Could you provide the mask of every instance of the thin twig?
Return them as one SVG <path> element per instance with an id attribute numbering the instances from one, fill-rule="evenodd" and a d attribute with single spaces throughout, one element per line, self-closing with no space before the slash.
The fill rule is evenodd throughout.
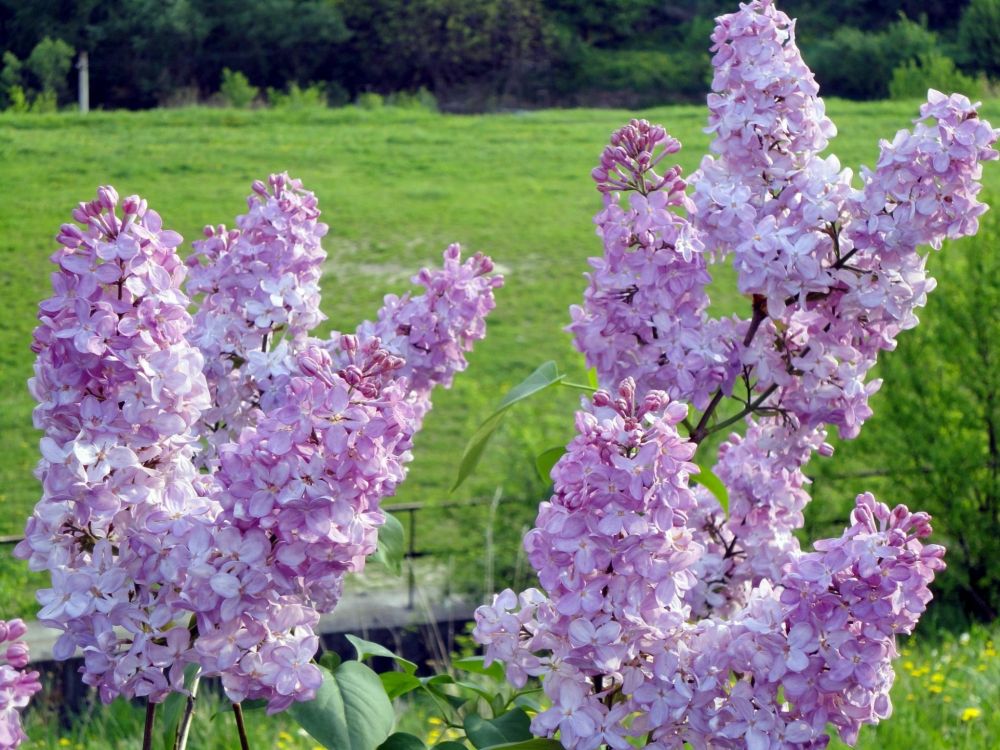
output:
<path id="1" fill-rule="evenodd" d="M 145 721 L 142 750 L 151 750 L 152 746 L 154 724 L 156 708 L 157 704 L 147 700 Z"/>
<path id="2" fill-rule="evenodd" d="M 706 408 L 694 430 L 690 431 L 689 438 L 691 442 L 698 444 L 712 431 L 708 427 L 709 421 L 723 399 L 724 395 L 720 387 L 716 392 Z M 748 347 L 752 342 L 763 321 L 767 318 L 767 311 L 766 298 L 760 295 L 753 295 L 753 312 L 749 327 L 743 341 L 744 348 Z"/>
<path id="3" fill-rule="evenodd" d="M 778 388 L 777 384 L 771 384 L 759 397 L 749 404 L 737 414 L 719 423 L 710 429 L 706 430 L 705 435 L 711 434 L 727 427 L 741 420 L 746 416 L 756 411 L 771 394 Z"/>
<path id="4" fill-rule="evenodd" d="M 233 703 L 233 709 L 236 721 L 237 728 L 240 740 L 240 745 L 242 750 L 249 750 L 249 744 L 246 731 L 242 709 L 240 703 Z"/>
<path id="5" fill-rule="evenodd" d="M 174 745 L 174 750 L 186 750 L 191 725 L 194 713 L 198 687 L 200 682 L 200 673 L 194 677 L 191 685 L 189 694 L 186 701 L 184 713 L 178 727 Z"/>

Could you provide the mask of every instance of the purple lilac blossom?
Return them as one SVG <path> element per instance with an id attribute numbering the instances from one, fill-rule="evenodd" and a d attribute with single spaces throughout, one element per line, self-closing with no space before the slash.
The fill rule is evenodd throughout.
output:
<path id="1" fill-rule="evenodd" d="M 190 272 L 186 287 L 190 297 L 200 299 L 189 339 L 202 351 L 206 362 L 205 373 L 212 395 L 212 406 L 204 412 L 201 430 L 213 447 L 235 438 L 254 417 L 253 406 L 261 389 L 243 365 L 252 353 L 273 349 L 283 340 L 293 354 L 301 348 L 308 333 L 326 318 L 320 311 L 319 283 L 326 254 L 321 242 L 329 227 L 318 220 L 320 213 L 315 195 L 302 187 L 301 181 L 284 174 L 272 174 L 266 184 L 259 180 L 253 182 L 247 213 L 237 217 L 234 231 L 222 226 L 204 228 L 206 239 L 194 242 L 194 251 L 186 262 Z M 213 459 L 212 451 L 205 451 L 200 459 Z"/>
<path id="2" fill-rule="evenodd" d="M 33 695 L 41 689 L 38 671 L 27 671 L 29 656 L 27 644 L 20 639 L 28 631 L 25 623 L 20 618 L 6 621 L 0 620 L 0 644 L 5 650 L 0 656 L 0 750 L 13 750 L 27 739 L 21 724 L 20 711 L 25 708 Z"/>
<path id="3" fill-rule="evenodd" d="M 494 308 L 493 290 L 503 283 L 480 253 L 463 263 L 458 245 L 446 249 L 443 270 L 422 269 L 415 278 L 426 294 L 387 299 L 377 324 L 361 324 L 362 335 L 314 339 L 307 334 L 320 320 L 318 289 L 324 233 L 314 195 L 286 175 L 271 175 L 269 188 L 258 181 L 237 231 L 210 230 L 189 263 L 202 306 L 192 320 L 181 285 L 188 270 L 175 253 L 181 236 L 162 229 L 160 219 L 136 196 L 121 202 L 110 187 L 72 214 L 84 227 L 63 225 L 53 278 L 55 296 L 41 303 L 35 342 L 35 425 L 44 431 L 40 469 L 44 492 L 17 551 L 34 569 L 51 571 L 53 587 L 39 592 L 41 620 L 64 631 L 55 648 L 57 659 L 82 652 L 84 681 L 99 688 L 102 699 L 145 696 L 155 703 L 183 687 L 184 666 L 196 663 L 204 676 L 219 676 L 230 700 L 265 699 L 270 713 L 314 696 L 322 675 L 311 661 L 319 645 L 314 626 L 339 600 L 345 574 L 361 570 L 385 518 L 378 504 L 402 482 L 433 385 L 449 386 L 475 341 L 485 336 L 485 315 Z"/>
<path id="4" fill-rule="evenodd" d="M 690 466 L 658 480 L 675 485 L 671 508 L 693 556 L 671 574 L 679 602 L 654 602 L 622 619 L 615 592 L 647 590 L 644 574 L 594 550 L 623 550 L 645 542 L 646 513 L 608 520 L 606 508 L 639 507 L 650 499 L 650 489 L 605 482 L 607 456 L 621 456 L 627 432 L 596 434 L 588 424 L 610 397 L 601 391 L 577 418 L 578 436 L 552 474 L 555 493 L 525 541 L 543 591 L 505 592 L 477 612 L 476 637 L 516 685 L 538 675 L 554 707 L 535 718 L 535 732 L 558 736 L 566 748 L 629 747 L 626 736 L 645 737 L 656 750 L 695 747 L 791 750 L 826 747 L 828 723 L 850 744 L 861 726 L 889 716 L 896 634 L 910 632 L 930 598 L 928 585 L 942 565 L 943 548 L 919 541 L 930 533 L 929 517 L 861 495 L 843 538 L 816 542 L 813 552 L 803 552 L 795 535 L 810 497 L 803 468 L 815 451 L 828 456 L 827 428 L 854 438 L 871 412 L 868 401 L 881 382 L 867 379 L 880 351 L 894 348 L 898 332 L 911 328 L 934 285 L 916 248 L 975 233 L 984 206 L 977 199 L 983 162 L 996 159 L 996 132 L 963 96 L 930 92 L 914 127 L 883 143 L 875 170 L 862 169 L 860 189 L 833 156 L 819 157 L 836 133 L 794 41 L 794 23 L 768 0 L 755 0 L 718 19 L 713 41 L 715 75 L 709 103 L 712 153 L 685 185 L 678 168 L 658 165 L 680 146 L 662 127 L 635 120 L 614 133 L 593 174 L 605 206 L 595 219 L 604 247 L 569 329 L 604 388 L 624 388 L 634 400 L 683 401 L 706 413 L 683 423 L 689 432 L 688 459 L 712 427 L 709 414 L 729 398 L 745 407 L 725 425 L 746 422 L 746 434 L 733 433 L 721 445 L 714 471 L 728 490 L 728 510 L 704 486 L 688 490 Z M 731 257 L 740 291 L 752 298 L 753 316 L 715 320 L 707 316 L 708 265 Z M 601 459 L 581 468 L 578 443 L 586 438 L 604 442 L 590 451 Z M 553 508 L 570 505 L 573 513 L 553 523 Z M 678 623 L 664 633 L 659 623 Z"/>
<path id="5" fill-rule="evenodd" d="M 509 682 L 522 687 L 530 675 L 539 677 L 552 706 L 532 719 L 533 733 L 558 737 L 566 749 L 593 750 L 604 744 L 619 750 L 631 748 L 630 739 L 648 737 L 647 747 L 680 750 L 685 746 L 737 750 L 812 750 L 827 746 L 827 725 L 831 723 L 846 742 L 853 743 L 861 726 L 888 717 L 897 634 L 910 633 L 931 597 L 928 587 L 942 564 L 943 548 L 921 542 L 931 531 L 928 516 L 899 506 L 891 510 L 867 494 L 858 497 L 850 526 L 841 538 L 817 541 L 809 554 L 792 545 L 781 550 L 784 564 L 777 576 L 748 587 L 744 599 L 723 612 L 697 617 L 687 602 L 708 551 L 694 529 L 698 502 L 688 485 L 696 446 L 676 432 L 688 408 L 653 390 L 638 403 L 633 381 L 625 380 L 616 397 L 600 390 L 577 416 L 577 435 L 553 470 L 554 496 L 541 506 L 535 528 L 526 537 L 525 546 L 542 588 L 516 594 L 508 589 L 477 610 L 474 637 L 486 647 L 487 662 L 503 661 Z"/>
<path id="6" fill-rule="evenodd" d="M 178 620 L 183 594 L 180 585 L 165 583 L 161 567 L 173 544 L 204 524 L 212 512 L 208 480 L 192 465 L 199 417 L 210 401 L 201 354 L 184 338 L 192 325 L 181 285 L 186 269 L 175 251 L 182 237 L 162 227 L 160 217 L 135 195 L 120 202 L 113 188 L 102 187 L 94 201 L 80 204 L 72 215 L 78 224 L 64 224 L 58 238 L 61 246 L 52 257 L 54 296 L 41 303 L 33 347 L 38 359 L 29 386 L 38 403 L 34 411 L 34 426 L 44 432 L 37 474 L 44 489 L 16 552 L 34 570 L 50 570 L 53 587 L 39 591 L 39 621 L 63 631 L 53 650 L 58 659 L 82 651 L 85 682 L 98 688 L 105 701 L 119 694 L 162 700 L 171 689 L 181 689 L 184 661 L 190 654 L 189 632 Z"/>

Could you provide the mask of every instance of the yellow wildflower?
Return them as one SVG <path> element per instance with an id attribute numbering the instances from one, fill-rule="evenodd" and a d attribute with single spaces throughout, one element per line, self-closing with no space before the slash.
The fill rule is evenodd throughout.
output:
<path id="1" fill-rule="evenodd" d="M 72 743 L 68 738 L 63 737 L 59 739 L 58 744 L 61 747 L 70 747 Z"/>
<path id="2" fill-rule="evenodd" d="M 930 678 L 933 683 L 943 683 L 945 679 L 943 674 L 939 672 L 935 672 Z"/>
<path id="3" fill-rule="evenodd" d="M 938 684 L 931 684 L 928 688 L 929 692 L 935 694 L 939 694 L 943 692 L 943 687 Z"/>
<path id="4" fill-rule="evenodd" d="M 982 715 L 982 711 L 977 707 L 968 707 L 963 710 L 961 715 L 961 719 L 963 722 L 967 722 L 977 718 Z"/>

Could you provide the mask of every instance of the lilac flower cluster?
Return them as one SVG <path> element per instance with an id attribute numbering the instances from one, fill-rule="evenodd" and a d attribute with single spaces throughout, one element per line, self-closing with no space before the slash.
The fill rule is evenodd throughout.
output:
<path id="1" fill-rule="evenodd" d="M 201 297 L 190 339 L 202 351 L 206 361 L 205 374 L 213 396 L 212 407 L 203 414 L 203 433 L 213 436 L 209 444 L 217 445 L 236 437 L 248 421 L 258 393 L 246 368 L 239 367 L 254 354 L 277 345 L 279 336 L 297 346 L 325 317 L 320 311 L 319 283 L 326 254 L 321 243 L 329 228 L 317 219 L 320 213 L 315 195 L 302 187 L 302 182 L 283 174 L 271 175 L 267 184 L 256 180 L 247 199 L 248 213 L 236 218 L 236 229 L 228 231 L 224 225 L 205 228 L 206 239 L 193 243 L 194 251 L 186 261 L 190 271 L 186 288 L 191 297 Z"/>
<path id="2" fill-rule="evenodd" d="M 489 275 L 493 269 L 492 259 L 478 253 L 462 264 L 460 246 L 454 243 L 444 251 L 444 267 L 432 270 L 424 268 L 411 281 L 427 290 L 422 295 L 386 296 L 376 322 L 367 322 L 358 327 L 357 334 L 362 340 L 371 337 L 379 339 L 384 347 L 403 360 L 399 374 L 408 379 L 411 393 L 424 400 L 436 383 L 449 387 L 455 374 L 468 367 L 464 354 L 472 349 L 473 342 L 485 336 L 485 318 L 495 305 L 492 291 L 502 285 L 502 277 Z"/>
<path id="3" fill-rule="evenodd" d="M 5 644 L 5 649 L 0 660 L 0 750 L 12 750 L 20 745 L 27 738 L 21 726 L 20 711 L 26 707 L 31 697 L 41 689 L 38 671 L 26 671 L 29 661 L 28 645 L 19 639 L 28 631 L 22 619 L 15 619 L 7 621 L 0 620 L 0 644 Z"/>
<path id="4" fill-rule="evenodd" d="M 709 321 L 706 311 L 709 303 L 706 286 L 712 280 L 707 271 L 704 246 L 696 230 L 673 208 L 693 209 L 678 167 L 672 167 L 661 176 L 653 170 L 661 160 L 680 149 L 680 144 L 659 127 L 635 120 L 615 133 L 593 175 L 603 196 L 604 208 L 594 219 L 605 248 L 604 257 L 589 260 L 594 269 L 584 296 L 584 306 L 571 306 L 572 324 L 568 327 L 591 366 L 596 367 L 602 383 L 616 383 L 627 377 L 634 378 L 640 390 L 663 389 L 674 398 L 692 402 L 697 408 L 705 408 L 718 387 L 732 388 L 730 354 L 732 338 L 738 334 L 737 320 Z M 627 209 L 620 204 L 620 190 L 630 191 Z"/>
<path id="5" fill-rule="evenodd" d="M 99 688 L 102 698 L 147 696 L 154 703 L 183 688 L 184 666 L 196 663 L 204 676 L 220 676 L 230 700 L 265 699 L 271 712 L 313 697 L 322 677 L 311 661 L 319 645 L 314 626 L 338 602 L 346 573 L 362 570 L 385 518 L 378 505 L 404 479 L 414 437 L 429 406 L 430 390 L 466 366 L 464 353 L 485 334 L 484 316 L 494 307 L 493 291 L 503 280 L 488 275 L 492 262 L 479 254 L 462 264 L 459 246 L 448 247 L 443 270 L 419 272 L 427 294 L 388 299 L 376 325 L 363 323 L 358 334 L 315 340 L 308 333 L 321 319 L 318 294 L 324 226 L 314 195 L 286 175 L 271 175 L 268 187 L 258 181 L 237 231 L 209 230 L 191 260 L 191 291 L 202 296 L 193 319 L 182 286 L 188 270 L 176 254 L 182 239 L 136 196 L 120 201 L 112 188 L 100 188 L 96 200 L 79 206 L 59 234 L 53 297 L 41 304 L 33 348 L 38 355 L 30 388 L 38 401 L 34 424 L 45 433 L 38 473 L 44 492 L 16 552 L 36 570 L 50 570 L 53 587 L 39 592 L 40 620 L 63 631 L 54 650 L 58 659 L 82 652 L 84 681 Z"/>
<path id="6" fill-rule="evenodd" d="M 930 599 L 929 584 L 942 565 L 943 548 L 919 541 L 931 533 L 928 515 L 878 504 L 871 495 L 859 495 L 850 527 L 840 539 L 817 541 L 813 554 L 784 549 L 786 562 L 778 574 L 748 589 L 743 604 L 695 619 L 689 601 L 709 550 L 699 540 L 697 500 L 688 485 L 696 445 L 678 435 L 676 427 L 686 416 L 686 407 L 653 390 L 637 404 L 634 382 L 625 380 L 616 398 L 601 390 L 577 417 L 577 435 L 552 471 L 555 495 L 540 507 L 537 523 L 524 542 L 545 593 L 532 588 L 518 596 L 508 589 L 477 610 L 475 636 L 485 646 L 488 661 L 501 660 L 513 685 L 523 685 L 529 676 L 540 676 L 552 706 L 532 720 L 533 733 L 559 737 L 564 747 L 594 750 L 602 745 L 628 750 L 631 738 L 648 737 L 646 746 L 674 750 L 685 746 L 740 750 L 803 750 L 826 747 L 828 722 L 851 744 L 862 724 L 889 716 L 896 634 L 909 633 Z"/>
<path id="7" fill-rule="evenodd" d="M 816 542 L 814 552 L 803 552 L 795 535 L 810 497 L 804 467 L 814 453 L 828 456 L 827 428 L 853 438 L 871 413 L 868 401 L 881 382 L 867 379 L 880 351 L 894 348 L 898 333 L 911 327 L 934 284 L 917 249 L 976 232 L 982 162 L 996 159 L 997 133 L 965 97 L 931 92 L 914 127 L 883 143 L 875 170 L 862 170 L 860 189 L 833 156 L 820 158 L 835 130 L 795 44 L 794 23 L 768 0 L 755 0 L 718 19 L 713 41 L 715 75 L 709 103 L 712 151 L 686 185 L 678 169 L 659 166 L 679 145 L 663 128 L 634 120 L 613 135 L 593 175 L 605 204 L 595 219 L 606 252 L 593 265 L 582 306 L 572 308 L 571 333 L 604 388 L 619 388 L 623 403 L 651 403 L 640 433 L 636 413 L 623 409 L 601 430 L 611 396 L 601 390 L 577 417 L 578 435 L 552 473 L 555 494 L 524 543 L 544 591 L 505 592 L 477 613 L 476 637 L 516 684 L 539 675 L 554 707 L 535 718 L 535 732 L 558 736 L 566 748 L 629 747 L 629 735 L 659 749 L 697 747 L 788 750 L 826 747 L 828 723 L 852 743 L 861 725 L 888 717 L 896 634 L 910 632 L 930 598 L 928 586 L 942 564 L 943 549 L 920 541 L 930 533 L 929 518 L 861 495 L 843 538 Z M 740 291 L 753 300 L 750 318 L 711 319 L 707 311 L 708 265 L 728 258 L 733 262 Z M 693 454 L 708 434 L 742 421 L 747 430 L 723 441 L 714 470 L 728 494 L 728 509 L 702 485 L 689 490 Z M 636 481 L 627 485 L 610 468 L 634 470 Z M 642 564 L 625 553 L 642 546 Z M 716 412 L 735 402 L 723 420 Z"/>
<path id="8" fill-rule="evenodd" d="M 182 237 L 162 228 L 160 217 L 135 196 L 120 201 L 112 188 L 100 188 L 96 200 L 78 205 L 72 216 L 85 227 L 66 223 L 58 236 L 62 247 L 54 254 L 53 297 L 41 303 L 33 347 L 38 356 L 29 386 L 38 403 L 34 411 L 35 427 L 44 431 L 38 472 L 44 493 L 15 552 L 35 570 L 51 570 L 53 587 L 39 591 L 39 620 L 65 631 L 55 645 L 56 658 L 67 658 L 81 648 L 86 664 L 84 678 L 107 698 L 120 692 L 162 698 L 179 680 L 183 667 L 165 672 L 175 661 L 164 645 L 173 628 L 182 593 L 176 587 L 163 585 L 160 568 L 171 527 L 189 527 L 209 511 L 205 482 L 192 465 L 194 428 L 210 398 L 202 371 L 203 357 L 184 337 L 192 324 L 180 286 L 185 271 L 176 251 Z"/>

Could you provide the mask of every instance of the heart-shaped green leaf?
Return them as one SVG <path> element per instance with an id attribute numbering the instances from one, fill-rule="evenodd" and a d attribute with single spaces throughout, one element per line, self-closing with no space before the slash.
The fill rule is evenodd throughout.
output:
<path id="1" fill-rule="evenodd" d="M 404 672 L 391 671 L 378 674 L 388 697 L 392 700 L 418 689 L 424 685 L 419 678 Z"/>
<path id="2" fill-rule="evenodd" d="M 563 750 L 563 746 L 558 740 L 547 738 L 533 738 L 527 740 L 499 745 L 495 745 L 483 750 Z"/>
<path id="3" fill-rule="evenodd" d="M 332 672 L 322 667 L 323 681 L 313 701 L 293 703 L 288 712 L 312 737 L 329 750 L 376 750 L 390 735 L 395 719 L 392 706 L 377 674 L 359 661 L 346 661 Z"/>
<path id="4" fill-rule="evenodd" d="M 475 674 L 481 674 L 487 676 L 496 681 L 501 682 L 505 680 L 505 671 L 502 663 L 495 661 L 487 667 L 484 663 L 484 656 L 472 656 L 453 660 L 453 666 L 459 669 Z"/>

